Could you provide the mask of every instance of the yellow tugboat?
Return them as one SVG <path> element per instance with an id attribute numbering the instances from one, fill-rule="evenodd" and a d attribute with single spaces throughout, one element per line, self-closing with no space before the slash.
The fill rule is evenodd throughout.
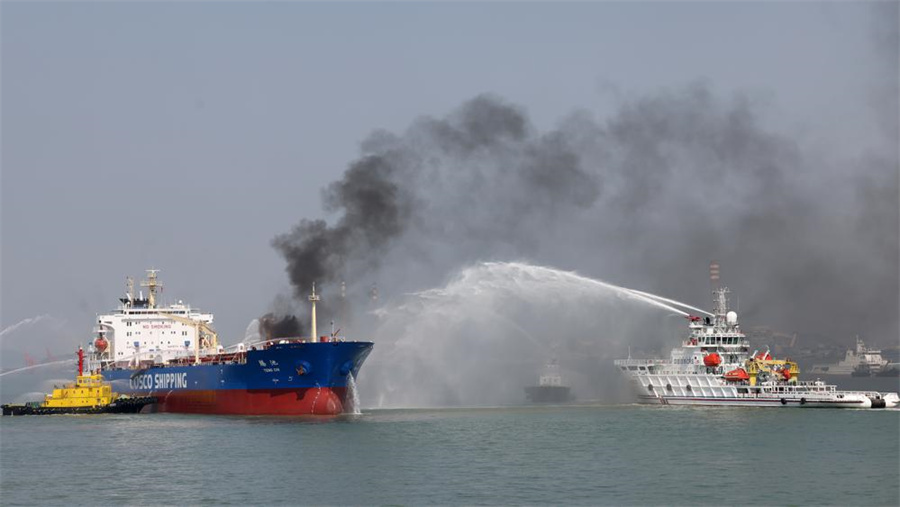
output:
<path id="1" fill-rule="evenodd" d="M 126 413 L 137 413 L 145 406 L 156 402 L 155 397 L 142 397 L 134 398 L 120 395 L 113 392 L 110 383 L 105 381 L 100 373 L 84 375 L 83 369 L 84 363 L 84 351 L 79 347 L 78 354 L 78 374 L 73 384 L 68 384 L 61 388 L 54 389 L 52 394 L 46 395 L 43 402 L 35 402 L 22 405 L 2 405 L 2 415 L 36 415 L 69 414 Z"/>

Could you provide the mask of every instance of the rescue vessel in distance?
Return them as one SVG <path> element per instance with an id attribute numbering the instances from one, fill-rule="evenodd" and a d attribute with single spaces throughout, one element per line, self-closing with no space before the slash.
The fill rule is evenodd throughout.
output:
<path id="1" fill-rule="evenodd" d="M 200 312 L 181 302 L 164 306 L 157 306 L 157 293 L 161 286 L 157 280 L 157 270 L 148 270 L 148 279 L 141 285 L 148 288 L 149 295 L 135 297 L 132 278 L 127 279 L 127 292 L 118 309 L 97 318 L 97 336 L 91 347 L 90 364 L 119 391 L 134 396 L 155 396 L 156 404 L 150 407 L 153 411 L 204 414 L 279 415 L 336 415 L 343 412 L 353 394 L 347 391 L 356 384 L 348 378 L 355 377 L 373 347 L 373 342 L 348 341 L 334 333 L 329 336 L 317 336 L 316 319 L 316 302 L 321 300 L 314 287 L 309 299 L 311 306 L 311 335 L 307 338 L 263 339 L 256 343 L 240 343 L 228 349 L 219 344 L 216 332 L 212 329 L 213 315 Z"/>
<path id="2" fill-rule="evenodd" d="M 61 388 L 57 388 L 42 401 L 23 404 L 10 404 L 2 405 L 2 412 L 3 416 L 18 415 L 96 414 L 107 413 L 138 413 L 146 406 L 156 402 L 153 396 L 131 397 L 113 392 L 110 383 L 104 381 L 102 375 L 96 372 L 84 376 L 84 352 L 80 347 L 77 354 L 78 360 L 78 372 L 74 384 L 68 384 Z"/>
<path id="3" fill-rule="evenodd" d="M 706 317 L 689 316 L 689 335 L 678 348 L 672 350 L 670 359 L 630 359 L 616 360 L 615 365 L 630 379 L 641 403 L 673 405 L 862 408 L 897 407 L 900 403 L 898 393 L 883 393 L 871 391 L 844 391 L 820 381 L 799 381 L 799 366 L 793 360 L 775 360 L 768 351 L 749 353 L 749 342 L 739 326 L 736 312 L 729 310 L 727 298 L 728 288 L 715 289 L 715 310 Z"/>
<path id="4" fill-rule="evenodd" d="M 534 386 L 529 386 L 525 388 L 527 400 L 533 403 L 566 403 L 574 400 L 574 396 L 570 393 L 570 387 L 563 384 L 562 377 L 559 370 L 559 366 L 556 359 L 552 359 L 545 367 L 544 371 L 540 377 L 538 385 Z"/>

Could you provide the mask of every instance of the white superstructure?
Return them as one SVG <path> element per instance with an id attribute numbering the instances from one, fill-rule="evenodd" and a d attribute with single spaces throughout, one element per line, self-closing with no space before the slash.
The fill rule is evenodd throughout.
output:
<path id="1" fill-rule="evenodd" d="M 820 381 L 804 382 L 798 380 L 799 368 L 792 360 L 774 360 L 768 351 L 751 354 L 749 342 L 739 326 L 737 313 L 728 309 L 728 288 L 719 288 L 714 291 L 714 312 L 705 317 L 689 316 L 689 335 L 678 348 L 673 349 L 669 359 L 628 359 L 615 361 L 616 366 L 630 378 L 641 402 L 659 404 L 762 406 L 867 408 L 897 406 L 900 402 L 897 393 L 882 394 L 875 392 L 841 391 Z"/>
<path id="2" fill-rule="evenodd" d="M 157 303 L 158 292 L 162 287 L 157 280 L 158 270 L 147 270 L 147 280 L 140 284 L 148 289 L 148 297 L 144 299 L 143 292 L 135 297 L 133 279 L 127 278 L 127 290 L 124 298 L 120 298 L 120 306 L 110 313 L 98 315 L 95 330 L 98 336 L 93 345 L 93 351 L 104 364 L 114 363 L 123 366 L 152 361 L 157 364 L 167 363 L 173 359 L 193 356 L 198 359 L 200 355 L 218 352 L 219 348 L 215 333 L 212 329 L 213 314 L 202 312 L 180 302 L 161 307 Z"/>
<path id="3" fill-rule="evenodd" d="M 552 359 L 545 367 L 543 372 L 539 379 L 539 386 L 544 387 L 551 386 L 556 387 L 563 386 L 562 377 L 560 373 L 559 366 L 556 359 Z"/>

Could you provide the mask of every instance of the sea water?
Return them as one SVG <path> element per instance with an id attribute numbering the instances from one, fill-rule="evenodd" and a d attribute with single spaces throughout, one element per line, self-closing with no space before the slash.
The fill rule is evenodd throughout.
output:
<path id="1" fill-rule="evenodd" d="M 430 504 L 658 505 L 736 504 L 779 505 L 899 505 L 900 411 L 755 408 L 706 408 L 588 404 L 568 406 L 363 411 L 360 416 L 330 418 L 246 417 L 157 414 L 147 415 L 42 416 L 4 417 L 0 423 L 0 502 L 4 505 L 215 504 L 258 505 L 339 504 L 343 505 Z"/>

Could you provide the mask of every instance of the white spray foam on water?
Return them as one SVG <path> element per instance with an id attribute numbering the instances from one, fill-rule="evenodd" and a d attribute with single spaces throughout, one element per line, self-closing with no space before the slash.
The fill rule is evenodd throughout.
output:
<path id="1" fill-rule="evenodd" d="M 347 396 L 348 406 L 344 412 L 354 415 L 361 415 L 360 401 L 356 382 L 352 373 L 347 374 Z"/>
<path id="2" fill-rule="evenodd" d="M 665 317 L 688 315 L 684 312 L 649 295 L 561 270 L 521 263 L 490 262 L 469 266 L 446 286 L 411 294 L 374 312 L 379 321 L 374 333 L 375 349 L 364 370 L 364 402 L 379 407 L 467 406 L 516 404 L 524 400 L 524 386 L 535 383 L 540 367 L 556 356 L 567 377 L 573 379 L 573 390 L 580 399 L 606 398 L 609 394 L 604 375 L 613 368 L 612 359 L 625 356 L 629 345 L 654 348 L 671 345 L 673 322 Z"/>

